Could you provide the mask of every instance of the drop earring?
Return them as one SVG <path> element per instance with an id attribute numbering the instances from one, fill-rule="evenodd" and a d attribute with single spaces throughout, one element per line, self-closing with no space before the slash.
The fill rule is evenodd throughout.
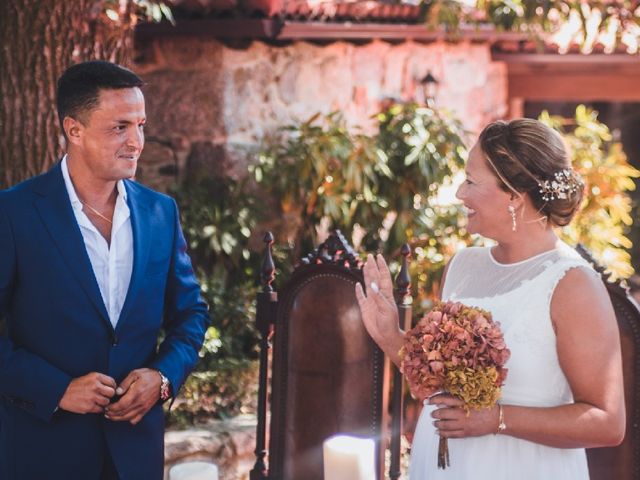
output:
<path id="1" fill-rule="evenodd" d="M 516 211 L 514 206 L 513 205 L 509 205 L 508 208 L 508 210 L 511 216 L 512 224 L 512 231 L 515 232 L 516 230 L 517 225 L 516 220 Z"/>

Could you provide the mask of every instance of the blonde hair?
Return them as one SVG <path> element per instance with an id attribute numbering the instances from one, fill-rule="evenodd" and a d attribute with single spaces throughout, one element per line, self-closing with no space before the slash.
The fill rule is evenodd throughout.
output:
<path id="1" fill-rule="evenodd" d="M 479 144 L 489 165 L 500 181 L 504 190 L 516 194 L 527 194 L 531 199 L 536 209 L 555 225 L 563 226 L 568 224 L 580 207 L 583 196 L 584 185 L 579 175 L 571 170 L 571 181 L 580 185 L 575 191 L 566 197 L 547 201 L 543 199 L 540 190 L 541 184 L 547 180 L 553 180 L 556 173 L 565 169 L 571 169 L 571 164 L 562 138 L 559 133 L 537 120 L 523 118 L 510 121 L 495 121 L 485 127 L 479 138 Z"/>

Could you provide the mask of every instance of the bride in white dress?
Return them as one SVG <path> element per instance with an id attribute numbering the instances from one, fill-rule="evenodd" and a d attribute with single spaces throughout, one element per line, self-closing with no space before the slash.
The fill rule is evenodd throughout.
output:
<path id="1" fill-rule="evenodd" d="M 425 402 L 412 444 L 410 480 L 454 479 L 459 480 L 584 480 L 589 478 L 584 448 L 618 445 L 624 437 L 625 421 L 620 341 L 613 309 L 601 279 L 573 249 L 557 239 L 553 227 L 567 225 L 581 203 L 583 184 L 572 170 L 560 135 L 536 120 L 520 119 L 509 122 L 497 121 L 486 127 L 470 153 L 466 168 L 466 180 L 456 194 L 468 210 L 468 231 L 495 240 L 495 247 L 469 247 L 457 253 L 446 268 L 441 297 L 489 310 L 500 323 L 512 355 L 506 366 L 509 370 L 499 404 L 490 409 L 473 410 L 466 416 L 459 400 L 439 393 Z M 397 365 L 404 332 L 399 330 L 391 277 L 383 256 L 369 257 L 364 268 L 367 295 L 358 283 L 355 289 L 367 331 Z M 437 468 L 438 435 L 449 438 L 451 466 L 443 470 Z"/>

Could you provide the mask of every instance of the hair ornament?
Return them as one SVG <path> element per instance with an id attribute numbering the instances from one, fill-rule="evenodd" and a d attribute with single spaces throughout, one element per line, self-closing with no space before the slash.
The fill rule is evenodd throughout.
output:
<path id="1" fill-rule="evenodd" d="M 545 180 L 538 183 L 543 200 L 547 202 L 559 199 L 563 200 L 568 198 L 582 187 L 582 182 L 579 176 L 574 173 L 572 169 L 564 169 L 555 173 L 553 178 L 550 180 Z"/>

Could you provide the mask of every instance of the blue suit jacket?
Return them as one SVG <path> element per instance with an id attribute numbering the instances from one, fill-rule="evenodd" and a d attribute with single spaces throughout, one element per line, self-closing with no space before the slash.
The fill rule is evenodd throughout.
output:
<path id="1" fill-rule="evenodd" d="M 134 263 L 129 290 L 116 329 L 111 326 L 69 199 L 58 163 L 51 171 L 0 193 L 0 317 L 6 317 L 7 329 L 0 337 L 0 480 L 89 480 L 98 478 L 107 447 L 122 478 L 128 480 L 153 480 L 162 478 L 164 425 L 161 404 L 155 405 L 138 425 L 110 421 L 97 414 L 79 415 L 55 409 L 72 379 L 94 371 L 109 375 L 119 382 L 132 370 L 142 367 L 158 368 L 167 376 L 176 393 L 196 361 L 209 320 L 207 308 L 194 275 L 179 222 L 177 206 L 171 198 L 126 180 L 134 243 Z M 158 348 L 157 341 L 161 327 L 165 329 L 165 338 Z"/>

